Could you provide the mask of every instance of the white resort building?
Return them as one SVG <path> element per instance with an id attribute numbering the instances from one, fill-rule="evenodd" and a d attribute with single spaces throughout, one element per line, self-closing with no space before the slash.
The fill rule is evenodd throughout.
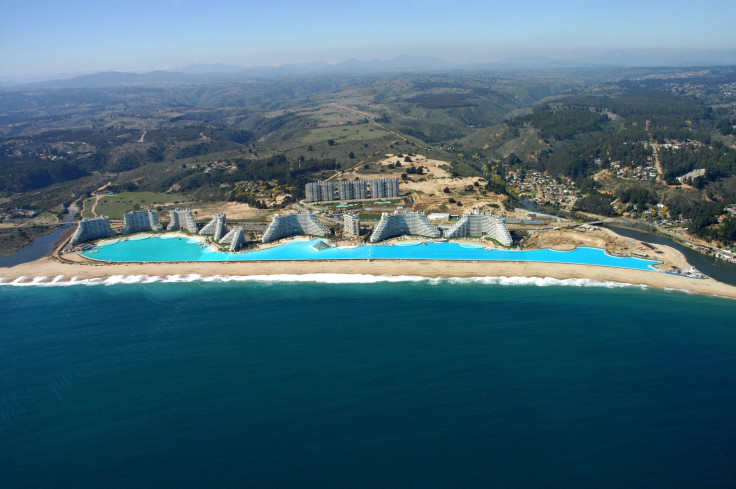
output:
<path id="1" fill-rule="evenodd" d="M 306 200 L 310 202 L 317 202 L 334 200 L 335 196 L 335 182 L 330 181 L 306 183 L 305 190 Z"/>
<path id="2" fill-rule="evenodd" d="M 363 180 L 323 181 L 307 183 L 305 187 L 306 201 L 313 202 L 339 200 L 355 200 L 371 198 L 388 198 L 400 196 L 399 183 L 399 178 L 382 178 L 371 180 Z"/>
<path id="3" fill-rule="evenodd" d="M 162 231 L 163 227 L 158 220 L 157 212 L 150 209 L 146 211 L 132 211 L 124 214 L 124 226 L 122 234 L 128 234 L 137 232 L 154 231 Z"/>
<path id="4" fill-rule="evenodd" d="M 214 240 L 219 242 L 228 232 L 226 216 L 223 212 L 215 215 L 212 220 L 199 231 L 199 235 L 212 235 Z"/>
<path id="5" fill-rule="evenodd" d="M 343 216 L 343 226 L 344 224 L 343 233 L 345 236 L 358 237 L 360 236 L 360 224 L 359 215 L 352 213 L 345 213 Z"/>
<path id="6" fill-rule="evenodd" d="M 383 213 L 380 221 L 374 230 L 370 238 L 370 242 L 378 242 L 393 237 L 404 235 L 417 235 L 435 238 L 442 236 L 440 230 L 432 224 L 424 213 L 420 212 L 410 212 L 402 213 L 394 212 L 393 214 Z"/>
<path id="7" fill-rule="evenodd" d="M 313 213 L 298 213 L 296 214 L 275 214 L 272 221 L 264 233 L 262 239 L 263 243 L 274 241 L 284 237 L 295 235 L 302 235 L 325 236 L 329 234 L 329 231 L 323 223 Z"/>
<path id="8" fill-rule="evenodd" d="M 371 198 L 388 198 L 400 196 L 399 185 L 399 179 L 395 178 L 382 178 L 380 179 L 370 180 L 369 182 L 371 190 Z"/>
<path id="9" fill-rule="evenodd" d="M 492 238 L 505 246 L 511 246 L 513 241 L 506 225 L 505 217 L 492 214 L 486 214 L 475 210 L 471 213 L 464 214 L 462 217 L 453 227 L 446 231 L 445 237 L 450 238 L 455 238 L 473 236 L 482 236 Z"/>
<path id="10" fill-rule="evenodd" d="M 111 228 L 109 218 L 105 216 L 91 219 L 83 219 L 79 222 L 76 230 L 71 240 L 71 244 L 75 244 L 97 239 L 106 238 L 115 235 L 115 233 Z"/>
<path id="11" fill-rule="evenodd" d="M 198 226 L 190 209 L 177 209 L 179 208 L 170 211 L 171 222 L 169 224 L 167 228 L 168 231 L 183 229 L 195 234 L 198 232 Z"/>
<path id="12" fill-rule="evenodd" d="M 244 246 L 246 242 L 244 228 L 240 226 L 234 228 L 219 240 L 220 243 L 230 245 L 229 250 L 232 252 L 238 251 L 240 249 Z"/>

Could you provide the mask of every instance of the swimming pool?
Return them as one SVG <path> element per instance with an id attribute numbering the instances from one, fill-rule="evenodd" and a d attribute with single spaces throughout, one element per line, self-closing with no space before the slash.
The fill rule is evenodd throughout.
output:
<path id="1" fill-rule="evenodd" d="M 122 240 L 99 246 L 82 253 L 86 257 L 96 260 L 116 262 L 232 261 L 332 260 L 371 259 L 505 261 L 541 262 L 595 265 L 643 270 L 657 270 L 652 266 L 660 262 L 632 257 L 619 257 L 611 255 L 602 249 L 581 247 L 571 251 L 558 251 L 549 249 L 533 250 L 517 250 L 487 249 L 482 246 L 451 242 L 411 242 L 406 245 L 365 245 L 354 247 L 335 247 L 317 250 L 311 246 L 322 239 L 304 240 L 295 240 L 275 247 L 251 252 L 233 253 L 215 251 L 195 239 L 189 238 L 173 239 L 163 236 L 146 239 Z"/>

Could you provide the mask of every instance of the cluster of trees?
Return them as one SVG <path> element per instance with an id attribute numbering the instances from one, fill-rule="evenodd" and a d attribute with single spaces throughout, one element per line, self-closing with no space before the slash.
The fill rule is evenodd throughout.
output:
<path id="1" fill-rule="evenodd" d="M 424 108 L 431 109 L 439 109 L 459 107 L 477 106 L 478 105 L 477 101 L 465 94 L 451 93 L 444 93 L 440 94 L 424 94 L 415 96 L 406 100 L 409 102 L 414 103 Z"/>
<path id="2" fill-rule="evenodd" d="M 736 219 L 732 215 L 718 225 L 718 217 L 724 213 L 725 203 L 717 201 L 703 199 L 700 192 L 684 189 L 676 193 L 671 194 L 665 201 L 673 217 L 682 217 L 691 221 L 687 228 L 689 232 L 709 240 L 715 240 L 727 243 L 736 242 Z"/>
<path id="3" fill-rule="evenodd" d="M 527 122 L 540 131 L 541 136 L 545 138 L 552 138 L 560 140 L 569 139 L 578 134 L 603 130 L 609 120 L 607 115 L 595 112 L 588 109 L 568 108 L 554 109 L 548 104 L 535 108 L 532 114 L 520 117 L 510 122 L 513 127 L 518 127 Z"/>
<path id="4" fill-rule="evenodd" d="M 630 188 L 620 189 L 616 195 L 621 202 L 635 204 L 641 208 L 649 204 L 656 204 L 660 201 L 655 193 L 647 189 L 639 187 L 628 187 Z"/>
<path id="5" fill-rule="evenodd" d="M 493 178 L 488 181 L 485 186 L 485 190 L 491 192 L 498 194 L 508 194 L 508 190 L 506 185 L 504 181 L 500 178 Z"/>
<path id="6" fill-rule="evenodd" d="M 58 182 L 73 180 L 90 174 L 77 164 L 67 161 L 51 161 L 34 156 L 19 158 L 0 158 L 0 190 L 4 191 L 17 192 L 39 189 Z"/>
<path id="7" fill-rule="evenodd" d="M 113 148 L 132 140 L 133 136 L 128 131 L 111 129 L 96 131 L 83 129 L 49 131 L 26 139 L 5 142 L 0 145 L 0 191 L 22 192 L 39 189 L 55 183 L 64 182 L 86 176 L 95 170 L 114 170 L 114 160 L 110 155 Z M 83 148 L 70 153 L 58 150 L 59 144 L 67 146 L 75 145 Z"/>
<path id="8" fill-rule="evenodd" d="M 736 134 L 733 126 L 736 125 L 736 119 L 731 119 L 727 117 L 722 119 L 716 124 L 716 128 L 725 136 L 727 135 Z"/>
<path id="9" fill-rule="evenodd" d="M 252 193 L 241 190 L 236 190 L 231 193 L 228 200 L 236 202 L 245 203 L 249 205 L 258 209 L 267 209 L 268 207 L 265 201 L 257 199 Z"/>
<path id="10" fill-rule="evenodd" d="M 702 146 L 696 147 L 686 146 L 679 149 L 673 149 L 663 148 L 660 152 L 660 160 L 664 170 L 664 176 L 668 183 L 676 183 L 676 177 L 680 176 L 698 168 L 704 168 L 706 172 L 700 186 L 708 182 L 714 182 L 721 179 L 730 177 L 736 174 L 736 151 L 716 141 L 709 146 Z"/>
<path id="11" fill-rule="evenodd" d="M 611 206 L 611 197 L 595 192 L 589 194 L 582 198 L 577 200 L 573 209 L 573 210 L 600 215 L 605 216 L 612 216 L 616 214 Z"/>
<path id="12" fill-rule="evenodd" d="M 710 240 L 715 240 L 727 243 L 732 243 L 736 242 L 736 218 L 730 217 L 723 221 L 720 225 L 714 225 L 702 228 L 699 233 L 702 236 Z"/>
<path id="13" fill-rule="evenodd" d="M 712 110 L 689 97 L 673 95 L 661 90 L 647 88 L 631 87 L 619 96 L 614 97 L 606 96 L 592 96 L 568 98 L 559 101 L 571 107 L 583 107 L 590 108 L 600 111 L 609 111 L 623 117 L 628 121 L 644 127 L 648 120 L 651 127 L 662 128 L 681 128 L 686 127 L 687 121 L 698 122 L 706 118 L 710 117 Z"/>
<path id="14" fill-rule="evenodd" d="M 297 166 L 291 162 L 283 155 L 276 155 L 268 158 L 254 159 L 242 158 L 235 160 L 236 170 L 226 169 L 216 169 L 206 172 L 193 168 L 187 169 L 159 182 L 159 190 L 165 190 L 177 184 L 181 191 L 194 191 L 201 188 L 219 188 L 222 184 L 233 185 L 243 181 L 274 181 L 294 188 L 298 196 L 303 196 L 304 186 L 310 180 L 309 175 L 320 171 L 340 169 L 340 165 L 333 158 L 325 159 L 311 159 L 300 158 L 301 163 Z M 255 201 L 241 200 L 256 205 Z"/>
<path id="15" fill-rule="evenodd" d="M 676 218 L 681 216 L 683 218 L 692 220 L 707 219 L 714 218 L 723 212 L 724 206 L 722 203 L 714 201 L 704 200 L 698 191 L 684 190 L 668 195 L 664 202 L 669 209 L 671 215 Z"/>
<path id="16" fill-rule="evenodd" d="M 553 176 L 563 176 L 567 177 L 576 183 L 576 185 L 582 189 L 588 189 L 595 186 L 591 176 L 601 168 L 594 161 L 599 150 L 594 149 L 592 153 L 585 147 L 576 147 L 572 145 L 564 145 L 555 150 L 546 150 L 541 152 L 536 163 L 537 170 L 548 173 Z"/>
<path id="17" fill-rule="evenodd" d="M 208 140 L 186 146 L 179 150 L 176 155 L 176 159 L 181 159 L 194 157 L 208 154 L 223 151 L 237 149 L 240 147 L 238 144 L 227 141 Z"/>

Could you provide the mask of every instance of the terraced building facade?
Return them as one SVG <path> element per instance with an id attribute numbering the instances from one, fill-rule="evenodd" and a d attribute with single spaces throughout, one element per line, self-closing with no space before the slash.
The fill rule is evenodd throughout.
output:
<path id="1" fill-rule="evenodd" d="M 327 227 L 312 213 L 299 213 L 297 214 L 275 214 L 272 221 L 262 236 L 262 242 L 265 243 L 277 240 L 288 236 L 299 235 L 325 236 L 329 234 Z"/>
<path id="2" fill-rule="evenodd" d="M 494 239 L 505 246 L 511 246 L 513 241 L 507 227 L 505 217 L 492 214 L 487 214 L 475 211 L 471 213 L 464 214 L 458 222 L 446 232 L 445 237 L 450 238 L 454 238 L 474 236 L 484 236 Z"/>
<path id="3" fill-rule="evenodd" d="M 400 213 L 396 212 L 392 214 L 383 213 L 380 221 L 373 232 L 370 238 L 370 242 L 379 242 L 394 237 L 404 235 L 416 235 L 437 238 L 441 236 L 441 231 L 431 223 L 425 214 L 421 212 L 412 212 Z"/>

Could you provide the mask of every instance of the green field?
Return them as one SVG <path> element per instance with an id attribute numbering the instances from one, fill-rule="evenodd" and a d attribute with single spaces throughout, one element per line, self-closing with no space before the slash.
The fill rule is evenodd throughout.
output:
<path id="1" fill-rule="evenodd" d="M 124 213 L 128 212 L 135 209 L 145 209 L 149 207 L 178 205 L 179 204 L 185 205 L 187 203 L 186 196 L 174 194 L 151 192 L 125 192 L 117 194 L 100 196 L 95 209 L 96 216 L 107 216 L 112 219 L 122 219 Z M 95 197 L 85 199 L 82 216 L 88 218 L 94 217 L 92 210 L 92 206 L 94 205 Z"/>

